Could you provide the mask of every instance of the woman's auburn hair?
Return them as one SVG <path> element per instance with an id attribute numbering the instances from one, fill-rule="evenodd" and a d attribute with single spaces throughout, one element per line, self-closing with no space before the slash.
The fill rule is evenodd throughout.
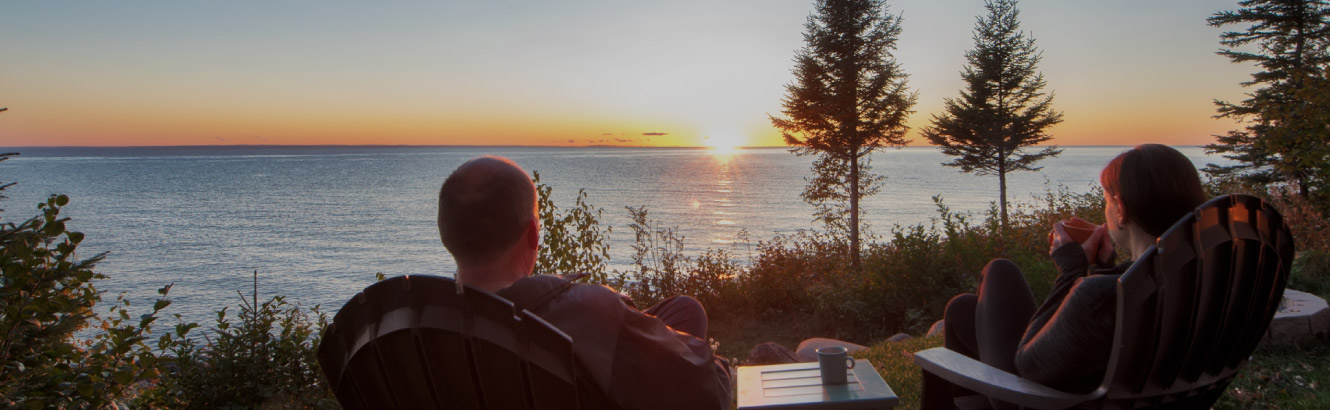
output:
<path id="1" fill-rule="evenodd" d="M 1106 194 L 1117 198 L 1127 222 L 1135 223 L 1152 236 L 1159 236 L 1181 218 L 1206 201 L 1207 197 L 1194 164 L 1182 153 L 1171 147 L 1160 144 L 1142 144 L 1122 153 L 1110 161 L 1101 173 L 1100 180 Z"/>

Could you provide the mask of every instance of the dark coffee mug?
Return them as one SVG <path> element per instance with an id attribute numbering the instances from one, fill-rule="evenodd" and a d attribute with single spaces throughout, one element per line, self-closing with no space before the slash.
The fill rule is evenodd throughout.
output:
<path id="1" fill-rule="evenodd" d="M 823 385 L 838 385 L 847 383 L 847 377 L 848 369 L 853 368 L 855 363 L 854 359 L 848 356 L 848 352 L 845 347 L 837 346 L 832 347 L 825 347 L 816 349 L 819 361 L 820 374 Z"/>

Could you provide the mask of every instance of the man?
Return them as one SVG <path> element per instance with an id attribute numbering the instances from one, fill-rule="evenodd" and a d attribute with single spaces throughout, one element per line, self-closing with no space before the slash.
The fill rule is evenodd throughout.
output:
<path id="1" fill-rule="evenodd" d="M 575 284 L 555 276 L 532 276 L 540 239 L 536 193 L 532 180 L 521 168 L 506 158 L 488 156 L 472 159 L 454 170 L 440 190 L 438 223 L 442 241 L 457 263 L 457 282 L 499 294 L 521 308 L 528 309 L 568 334 L 573 340 L 574 352 L 596 385 L 621 409 L 730 409 L 732 380 L 726 361 L 715 356 L 706 341 L 707 319 L 701 304 L 689 296 L 672 297 L 645 311 L 638 311 L 627 297 L 601 285 Z"/>

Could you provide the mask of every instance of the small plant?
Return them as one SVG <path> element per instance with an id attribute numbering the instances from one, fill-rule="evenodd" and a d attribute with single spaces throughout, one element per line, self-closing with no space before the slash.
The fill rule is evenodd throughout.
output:
<path id="1" fill-rule="evenodd" d="M 257 302 L 257 289 L 249 299 L 240 293 L 241 303 L 237 322 L 233 322 L 225 308 L 217 312 L 216 326 L 201 342 L 187 337 L 188 333 L 199 325 L 192 323 L 180 323 L 174 333 L 161 336 L 157 346 L 171 358 L 163 357 L 167 367 L 158 383 L 139 397 L 139 404 L 146 407 L 180 409 L 244 409 L 267 408 L 300 409 L 334 409 L 339 407 L 317 365 L 316 350 L 320 340 L 320 330 L 327 325 L 328 318 L 317 306 L 309 310 L 288 304 L 282 296 L 276 296 L 262 303 Z"/>
<path id="2" fill-rule="evenodd" d="M 644 207 L 626 207 L 633 222 L 628 226 L 633 230 L 635 239 L 633 246 L 632 271 L 616 271 L 616 278 L 612 283 L 638 302 L 649 306 L 672 295 L 687 294 L 686 281 L 690 268 L 690 259 L 684 255 L 683 236 L 677 234 L 674 227 L 657 227 L 658 221 L 648 220 L 648 210 Z"/>

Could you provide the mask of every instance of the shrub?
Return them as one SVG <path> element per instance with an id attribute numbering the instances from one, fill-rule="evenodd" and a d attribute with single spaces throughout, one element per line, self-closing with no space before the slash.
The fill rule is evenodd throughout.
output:
<path id="1" fill-rule="evenodd" d="M 122 294 L 111 308 L 109 318 L 98 316 L 93 310 L 101 298 L 92 281 L 106 278 L 92 269 L 105 253 L 81 261 L 75 257 L 76 250 L 85 235 L 65 229 L 69 218 L 60 218 L 59 211 L 70 201 L 65 195 L 53 195 L 37 206 L 41 215 L 16 224 L 12 222 L 0 224 L 0 328 L 0 407 L 25 408 L 107 408 L 132 393 L 135 383 L 157 377 L 157 357 L 145 342 L 158 313 L 171 303 L 164 299 L 170 285 L 157 291 L 163 298 L 156 301 L 149 313 L 133 318 L 129 314 L 130 302 Z M 94 328 L 91 336 L 80 333 L 90 325 Z"/>
<path id="2" fill-rule="evenodd" d="M 552 188 L 540 182 L 539 173 L 533 171 L 533 182 L 537 187 L 539 215 L 542 229 L 541 246 L 535 269 L 535 274 L 558 274 L 589 273 L 591 282 L 604 283 L 608 280 L 607 265 L 609 246 L 606 242 L 606 236 L 613 228 L 606 226 L 603 233 L 599 222 L 603 210 L 586 203 L 587 195 L 584 190 L 579 190 L 573 207 L 561 212 L 552 199 Z"/>
<path id="3" fill-rule="evenodd" d="M 848 243 L 841 237 L 813 231 L 799 231 L 792 235 L 778 236 L 769 241 L 758 243 L 758 251 L 747 270 L 742 272 L 738 278 L 743 297 L 735 300 L 746 305 L 733 309 L 748 314 L 764 314 L 768 319 L 793 313 L 817 314 L 823 318 L 838 316 L 833 313 L 820 312 L 826 305 L 819 303 L 836 298 L 832 293 L 839 291 L 849 269 Z"/>
<path id="4" fill-rule="evenodd" d="M 161 336 L 158 347 L 172 358 L 163 357 L 167 367 L 158 383 L 139 397 L 138 404 L 146 407 L 180 409 L 241 409 L 264 408 L 303 409 L 334 409 L 339 407 L 317 364 L 316 353 L 322 329 L 328 324 L 327 316 L 316 307 L 307 310 L 289 304 L 280 295 L 258 304 L 256 291 L 251 299 L 242 295 L 238 323 L 233 323 L 226 308 L 217 312 L 216 327 L 200 341 L 186 337 L 188 332 L 199 325 L 192 323 L 179 323 L 174 333 Z"/>
<path id="5" fill-rule="evenodd" d="M 1323 298 L 1330 299 L 1330 252 L 1322 250 L 1307 250 L 1298 253 L 1292 266 L 1288 287 L 1305 291 L 1309 293 L 1316 294 Z"/>
<path id="6" fill-rule="evenodd" d="M 940 316 L 946 303 L 953 295 L 974 289 L 978 272 L 986 262 L 997 254 L 994 250 L 995 238 L 991 233 L 997 231 L 998 218 L 990 218 L 991 226 L 975 226 L 969 223 L 969 217 L 953 213 L 940 197 L 933 197 L 939 214 L 928 227 L 921 225 L 894 228 L 891 244 L 882 245 L 882 250 L 874 255 L 881 255 L 880 262 L 873 264 L 877 269 L 873 273 L 877 294 L 867 295 L 883 301 L 886 311 L 881 314 L 898 319 L 896 323 L 883 323 L 891 326 L 892 331 L 920 332 Z"/>
<path id="7" fill-rule="evenodd" d="M 674 295 L 688 295 L 698 298 L 704 305 L 723 303 L 735 288 L 735 280 L 743 269 L 734 259 L 732 252 L 726 249 L 707 249 L 694 259 L 684 255 L 684 237 L 678 234 L 675 227 L 660 227 L 658 221 L 650 220 L 646 207 L 626 207 L 633 222 L 628 227 L 634 231 L 632 266 L 629 270 L 615 270 L 613 277 L 608 284 L 621 290 L 641 306 L 649 306 Z"/>

